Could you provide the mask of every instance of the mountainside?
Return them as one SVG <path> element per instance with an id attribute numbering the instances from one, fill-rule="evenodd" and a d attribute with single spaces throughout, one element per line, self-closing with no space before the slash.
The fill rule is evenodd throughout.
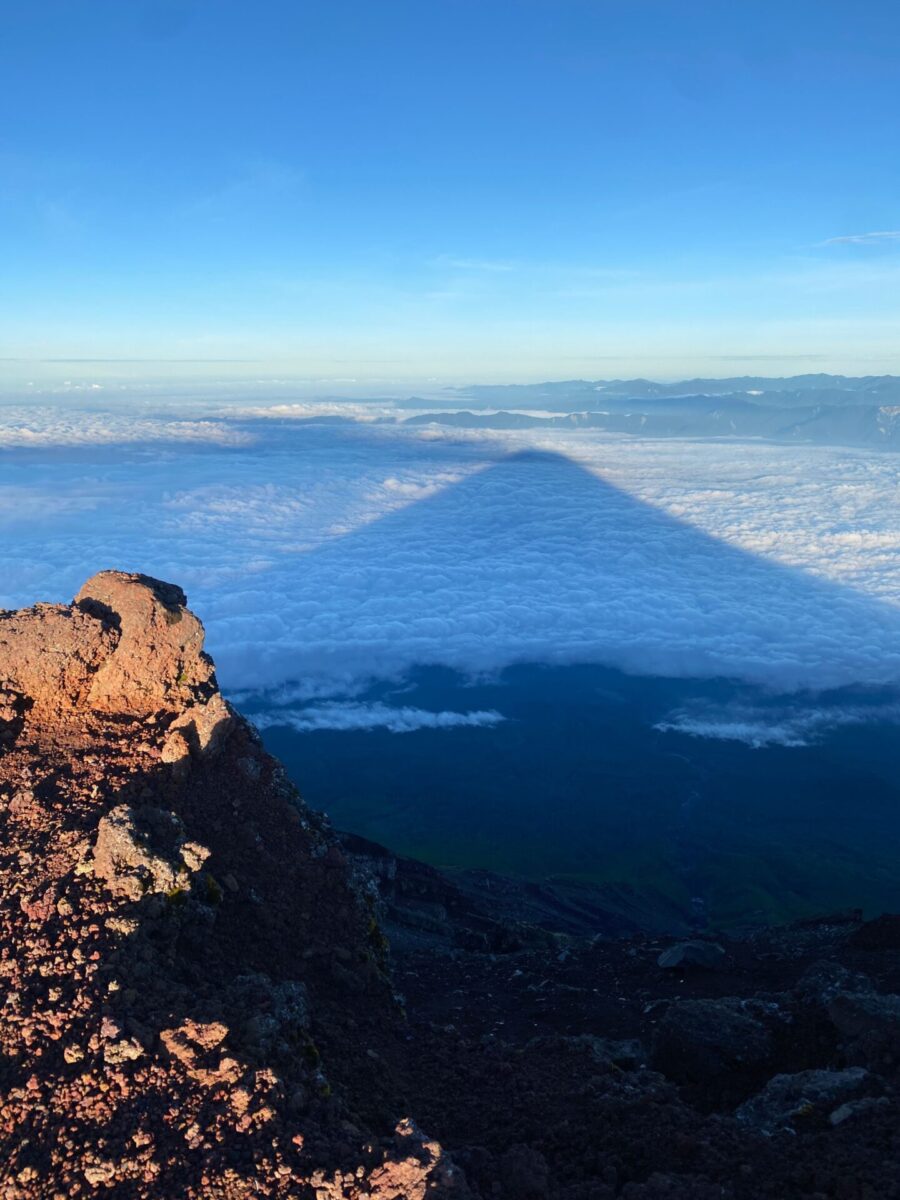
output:
<path id="1" fill-rule="evenodd" d="M 0 1198 L 215 1198 L 565 1200 L 873 1200 L 900 1196 L 900 918 L 862 922 L 854 911 L 732 941 L 709 932 L 687 941 L 638 932 L 570 893 L 525 886 L 489 874 L 448 876 L 350 834 L 339 839 L 301 800 L 249 725 L 222 700 L 198 623 L 179 588 L 137 575 L 103 572 L 88 582 L 70 606 L 41 605 L 0 617 Z"/>
<path id="2" fill-rule="evenodd" d="M 385 971 L 384 948 L 368 894 L 320 818 L 308 812 L 249 726 L 221 699 L 197 622 L 179 589 L 142 577 L 103 572 L 83 587 L 73 605 L 0 614 L 0 812 L 2 819 L 0 927 L 0 1176 L 3 1198 L 111 1194 L 149 1197 L 291 1195 L 388 1197 L 456 1192 L 453 1170 L 408 1121 L 399 1123 L 395 1137 L 378 1143 L 404 1115 L 398 1080 L 388 1063 L 401 1038 L 401 1013 Z"/>
<path id="3" fill-rule="evenodd" d="M 786 408 L 752 403 L 741 397 L 689 397 L 663 402 L 619 405 L 620 411 L 588 411 L 548 417 L 501 410 L 487 414 L 467 411 L 437 412 L 408 417 L 406 424 L 439 424 L 469 429 L 586 429 L 650 437 L 690 437 L 764 438 L 775 441 L 835 445 L 858 445 L 890 450 L 900 449 L 900 406 L 886 406 L 821 404 Z"/>
<path id="4" fill-rule="evenodd" d="M 773 404 L 781 407 L 808 406 L 820 403 L 843 405 L 890 405 L 900 403 L 900 377 L 891 375 L 854 377 L 820 373 L 786 377 L 747 376 L 718 378 L 696 378 L 668 383 L 642 379 L 620 380 L 577 380 L 515 385 L 474 385 L 449 390 L 462 400 L 473 399 L 492 407 L 527 407 L 558 409 L 562 404 L 569 412 L 574 398 L 599 400 L 603 405 L 608 400 L 653 401 L 692 396 L 743 396 L 761 404 Z M 581 408 L 596 406 L 582 403 Z"/>
<path id="5" fill-rule="evenodd" d="M 429 410 L 408 420 L 413 423 L 434 422 L 466 428 L 517 429 L 546 428 L 583 428 L 648 437 L 736 437 L 819 444 L 868 446 L 888 450 L 900 448 L 900 378 L 894 376 L 862 377 L 809 375 L 784 378 L 744 377 L 660 383 L 646 380 L 580 380 L 517 385 L 475 385 L 447 390 L 447 398 L 415 398 L 399 403 L 399 407 Z"/>

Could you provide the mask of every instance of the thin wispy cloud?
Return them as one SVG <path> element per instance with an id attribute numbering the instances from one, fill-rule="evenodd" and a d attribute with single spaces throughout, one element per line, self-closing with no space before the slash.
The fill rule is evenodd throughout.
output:
<path id="1" fill-rule="evenodd" d="M 439 268 L 476 272 L 497 273 L 505 273 L 515 270 L 515 263 L 507 260 L 460 257 L 449 255 L 439 255 L 430 260 L 429 265 Z"/>
<path id="2" fill-rule="evenodd" d="M 874 231 L 856 234 L 843 235 L 827 239 L 822 245 L 828 246 L 833 245 L 874 245 L 882 243 L 900 242 L 900 230 L 885 230 L 881 231 Z"/>
<path id="3" fill-rule="evenodd" d="M 265 159 L 254 159 L 238 165 L 232 175 L 210 189 L 194 196 L 178 206 L 177 211 L 180 216 L 213 219 L 237 215 L 260 206 L 269 206 L 299 197 L 306 188 L 306 176 L 304 172 L 283 162 Z"/>
<path id="4" fill-rule="evenodd" d="M 505 718 L 496 710 L 482 710 L 466 712 L 446 711 L 435 712 L 415 707 L 393 707 L 380 703 L 325 702 L 321 704 L 295 710 L 285 709 L 253 714 L 252 719 L 258 728 L 263 729 L 280 726 L 292 728 L 298 732 L 317 732 L 322 730 L 347 731 L 384 729 L 392 733 L 408 733 L 423 729 L 441 730 L 468 727 L 489 727 L 502 722 Z"/>
<path id="5" fill-rule="evenodd" d="M 695 737 L 742 742 L 756 749 L 772 746 L 799 747 L 815 744 L 836 728 L 869 723 L 875 720 L 893 724 L 900 722 L 900 705 L 819 705 L 815 706 L 789 705 L 762 706 L 739 702 L 718 706 L 710 702 L 697 701 L 669 714 L 653 727 L 662 732 L 676 732 Z"/>

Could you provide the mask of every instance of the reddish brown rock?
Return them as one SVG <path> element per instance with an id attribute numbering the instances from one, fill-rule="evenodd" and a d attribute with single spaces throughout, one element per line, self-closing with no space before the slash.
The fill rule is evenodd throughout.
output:
<path id="1" fill-rule="evenodd" d="M 117 637 L 113 628 L 74 605 L 68 607 L 42 604 L 27 610 L 0 613 L 0 681 L 4 694 L 4 709 L 12 715 L 16 710 L 34 706 L 50 711 L 70 710 L 85 705 L 95 674 L 116 648 Z"/>
<path id="2" fill-rule="evenodd" d="M 120 804 L 99 821 L 93 860 L 95 875 L 102 880 L 113 895 L 136 901 L 155 893 L 170 895 L 180 888 L 190 888 L 192 875 L 198 871 L 210 852 L 198 843 L 186 841 L 183 823 L 175 814 L 146 805 L 135 808 Z"/>
<path id="3" fill-rule="evenodd" d="M 368 891 L 340 854 L 323 819 L 306 808 L 253 730 L 230 710 L 217 688 L 212 662 L 203 651 L 203 630 L 178 588 L 142 576 L 105 571 L 84 585 L 74 603 L 0 614 L 0 1199 L 20 1200 L 104 1195 L 112 1200 L 235 1200 L 323 1195 L 337 1198 L 463 1195 L 439 1147 L 416 1134 L 398 1140 L 391 1132 L 405 1109 L 399 1059 L 403 1044 L 402 1017 L 383 967 Z M 365 1051 L 374 1044 L 381 1050 L 377 1063 Z"/>
<path id="4" fill-rule="evenodd" d="M 180 588 L 142 575 L 104 570 L 85 583 L 71 605 L 36 605 L 33 609 L 0 613 L 0 734 L 29 708 L 45 714 L 93 712 L 149 718 L 169 714 L 170 737 L 162 749 L 167 762 L 178 762 L 191 750 L 202 753 L 219 747 L 234 718 L 218 690 L 212 661 L 203 650 L 204 631 L 201 622 L 186 608 L 186 597 Z"/>
<path id="5" fill-rule="evenodd" d="M 179 587 L 138 574 L 103 571 L 92 577 L 81 589 L 75 599 L 74 606 L 98 619 L 115 633 L 115 647 L 93 673 L 87 699 L 94 710 L 147 716 L 161 710 L 178 710 L 199 699 L 207 699 L 217 690 L 212 660 L 203 651 L 204 632 L 201 622 L 188 610 L 185 594 Z"/>

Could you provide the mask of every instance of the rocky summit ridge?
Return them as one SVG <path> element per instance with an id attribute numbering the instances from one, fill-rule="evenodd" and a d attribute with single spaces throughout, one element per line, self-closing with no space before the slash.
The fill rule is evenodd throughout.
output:
<path id="1" fill-rule="evenodd" d="M 180 588 L 139 575 L 104 570 L 86 583 L 71 605 L 45 605 L 0 615 L 0 1192 L 4 1200 L 92 1195 L 143 1197 L 249 1196 L 384 1197 L 464 1194 L 461 1176 L 402 1110 L 400 1087 L 385 1060 L 402 1035 L 402 1014 L 388 977 L 371 894 L 319 816 L 309 812 L 253 730 L 222 698 L 201 629 Z"/>
<path id="2" fill-rule="evenodd" d="M 643 931 L 604 898 L 478 873 L 448 875 L 350 834 L 338 836 L 302 800 L 252 728 L 221 696 L 198 622 L 180 589 L 144 576 L 107 571 L 89 580 L 72 603 L 0 613 L 0 1200 L 289 1198 L 324 1200 L 900 1200 L 900 917 L 842 913 L 732 939 L 697 930 L 688 940 Z"/>

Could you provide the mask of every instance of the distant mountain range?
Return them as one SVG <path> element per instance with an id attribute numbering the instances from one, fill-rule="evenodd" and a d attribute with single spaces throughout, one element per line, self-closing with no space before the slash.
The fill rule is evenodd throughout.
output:
<path id="1" fill-rule="evenodd" d="M 413 422 L 433 422 L 467 428 L 590 428 L 611 432 L 658 437 L 739 437 L 822 444 L 865 445 L 891 450 L 900 450 L 900 376 L 851 377 L 819 374 L 781 378 L 743 377 L 660 383 L 646 380 L 566 381 L 519 385 L 474 385 L 448 390 L 447 399 L 410 398 L 399 407 L 436 410 L 408 419 Z"/>

